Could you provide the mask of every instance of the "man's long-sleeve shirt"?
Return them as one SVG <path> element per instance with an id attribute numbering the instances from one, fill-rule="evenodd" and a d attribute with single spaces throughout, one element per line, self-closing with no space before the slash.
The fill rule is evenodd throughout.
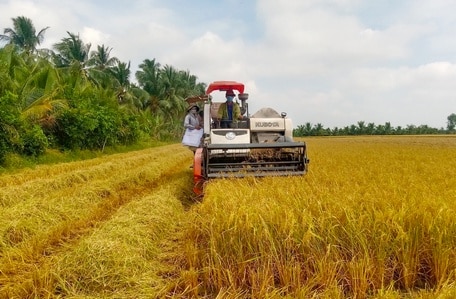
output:
<path id="1" fill-rule="evenodd" d="M 221 104 L 218 110 L 218 117 L 219 119 L 232 120 L 237 121 L 241 114 L 239 105 L 236 103 L 232 103 L 232 109 L 231 118 L 228 111 L 228 105 L 226 102 Z"/>

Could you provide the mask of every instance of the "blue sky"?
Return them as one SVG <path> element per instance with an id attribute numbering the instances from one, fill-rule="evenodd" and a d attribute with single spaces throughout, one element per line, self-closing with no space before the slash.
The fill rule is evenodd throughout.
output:
<path id="1" fill-rule="evenodd" d="M 12 26 L 11 18 L 19 16 L 30 17 L 38 30 L 50 25 L 42 46 L 48 48 L 68 35 L 66 32 L 79 33 L 84 42 L 92 44 L 92 49 L 102 44 L 113 48 L 111 54 L 126 62 L 130 61 L 133 73 L 144 59 L 154 59 L 163 65 L 168 64 L 196 75 L 201 82 L 209 83 L 218 80 L 235 80 L 245 83 L 251 114 L 263 107 L 272 107 L 280 112 L 286 111 L 296 126 L 308 122 L 332 128 L 355 124 L 360 121 L 382 124 L 389 122 L 394 126 L 420 125 L 425 124 L 438 128 L 446 126 L 447 116 L 456 111 L 456 1 L 444 0 L 221 0 L 188 1 L 184 0 L 122 0 L 80 1 L 59 0 L 0 0 L 0 29 Z"/>

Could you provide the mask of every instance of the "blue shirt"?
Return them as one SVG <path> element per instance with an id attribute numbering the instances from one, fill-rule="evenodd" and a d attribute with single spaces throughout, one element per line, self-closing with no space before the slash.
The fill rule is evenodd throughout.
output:
<path id="1" fill-rule="evenodd" d="M 227 108 L 228 118 L 229 120 L 233 120 L 233 105 L 232 102 L 230 106 L 230 103 L 227 103 Z"/>

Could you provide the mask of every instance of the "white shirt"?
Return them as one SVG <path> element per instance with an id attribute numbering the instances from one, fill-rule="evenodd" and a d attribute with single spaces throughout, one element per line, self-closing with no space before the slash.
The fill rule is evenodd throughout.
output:
<path id="1" fill-rule="evenodd" d="M 187 129 L 194 129 L 198 126 L 201 127 L 200 123 L 200 119 L 197 114 L 194 114 L 191 112 L 187 114 L 184 120 L 184 127 Z"/>

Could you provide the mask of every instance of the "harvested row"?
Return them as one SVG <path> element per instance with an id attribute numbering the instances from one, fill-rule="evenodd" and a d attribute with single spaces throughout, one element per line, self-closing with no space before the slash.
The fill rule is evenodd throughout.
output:
<path id="1" fill-rule="evenodd" d="M 132 155 L 120 154 L 107 156 L 100 158 L 76 162 L 41 166 L 33 170 L 27 170 L 17 174 L 0 176 L 0 206 L 9 206 L 21 201 L 31 198 L 45 198 L 49 196 L 49 192 L 56 192 L 62 189 L 70 189 L 83 188 L 87 183 L 96 180 L 102 180 L 109 176 L 116 175 L 119 170 L 131 168 L 133 169 L 143 164 L 154 162 L 160 164 L 161 159 L 168 154 L 169 148 L 164 147 L 154 149 L 154 156 L 146 151 L 139 151 Z"/>
<path id="2" fill-rule="evenodd" d="M 63 254 L 54 257 L 50 269 L 38 276 L 42 277 L 51 276 L 54 284 L 52 289 L 56 293 L 65 297 L 72 296 L 82 297 L 87 296 L 99 298 L 163 298 L 169 290 L 166 279 L 168 275 L 176 272 L 174 261 L 176 254 L 179 250 L 176 238 L 183 225 L 188 225 L 182 200 L 187 196 L 183 190 L 189 190 L 191 186 L 188 171 L 181 171 L 167 180 L 151 194 L 136 199 L 123 207 L 107 222 L 102 225 L 72 248 Z"/>
<path id="3" fill-rule="evenodd" d="M 21 198 L 13 200 L 15 204 L 6 205 L 0 209 L 0 267 L 1 271 L 0 282 L 0 294 L 14 294 L 19 290 L 27 290 L 26 293 L 36 288 L 31 281 L 36 278 L 36 269 L 41 267 L 53 255 L 87 234 L 114 215 L 119 208 L 134 200 L 149 194 L 162 183 L 175 175 L 179 169 L 186 168 L 187 172 L 191 153 L 179 145 L 173 145 L 120 155 L 114 158 L 101 158 L 96 163 L 87 160 L 89 167 L 84 166 L 85 161 L 77 162 L 78 168 L 71 164 L 70 171 L 62 173 L 51 178 L 46 178 L 46 172 L 38 168 L 36 178 L 30 180 L 30 184 L 40 187 L 35 197 L 32 192 L 25 198 L 23 193 L 17 192 Z M 76 184 L 71 183 L 64 185 L 58 181 L 73 177 L 80 177 L 85 175 L 89 176 L 90 180 L 82 180 Z M 32 190 L 25 179 L 21 186 L 25 189 Z M 9 199 L 15 195 L 8 193 Z M 2 177 L 3 182 L 9 178 Z M 138 155 L 138 161 L 133 157 Z M 25 175 L 32 177 L 31 173 Z"/>

